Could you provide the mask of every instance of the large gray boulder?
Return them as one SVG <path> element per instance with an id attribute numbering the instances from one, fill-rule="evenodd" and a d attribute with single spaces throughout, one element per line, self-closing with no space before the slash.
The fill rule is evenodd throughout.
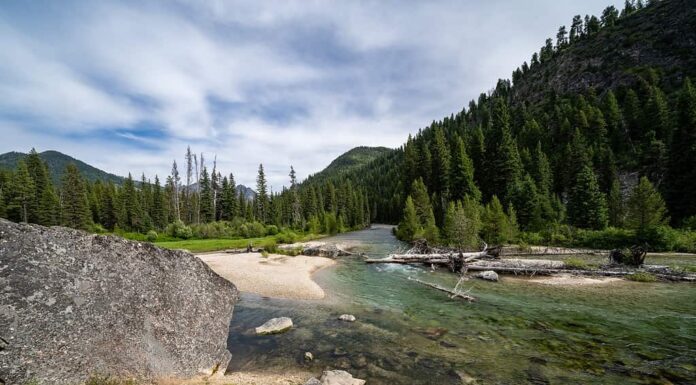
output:
<path id="1" fill-rule="evenodd" d="M 231 356 L 226 346 L 234 305 L 238 299 L 238 292 L 234 285 L 217 275 L 196 257 L 186 252 L 164 250 L 148 244 L 130 241 L 111 236 L 92 235 L 81 231 L 58 227 L 49 228 L 36 225 L 17 224 L 0 219 L 0 342 L 0 384 L 22 384 L 33 380 L 49 384 L 77 384 L 96 374 L 142 378 L 183 377 L 224 372 Z"/>

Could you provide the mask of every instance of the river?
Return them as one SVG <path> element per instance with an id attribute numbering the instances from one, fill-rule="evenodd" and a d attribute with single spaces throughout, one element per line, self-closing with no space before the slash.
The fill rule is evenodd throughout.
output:
<path id="1" fill-rule="evenodd" d="M 456 284 L 456 276 L 448 272 L 401 265 L 366 265 L 359 256 L 339 259 L 337 264 L 316 274 L 315 278 L 328 294 L 322 301 L 295 301 L 265 298 L 245 293 L 236 308 L 227 342 L 233 357 L 229 370 L 276 370 L 301 367 L 320 373 L 326 367 L 347 370 L 356 377 L 368 380 L 368 384 L 457 384 L 468 383 L 487 384 L 696 384 L 696 285 L 685 283 L 644 283 L 623 281 L 603 286 L 564 287 L 544 285 L 506 276 L 498 283 L 470 280 L 463 286 L 479 300 L 473 303 L 449 299 L 446 294 L 409 281 L 408 276 L 451 287 Z M 356 244 L 355 251 L 377 258 L 407 247 L 393 237 L 389 227 L 378 226 L 373 229 L 342 234 L 326 239 L 330 242 Z M 273 317 L 290 316 L 296 327 L 285 335 L 255 337 L 247 331 Z M 342 313 L 355 314 L 357 322 L 349 324 L 336 319 Z M 308 364 L 302 357 L 308 350 L 316 359 Z"/>

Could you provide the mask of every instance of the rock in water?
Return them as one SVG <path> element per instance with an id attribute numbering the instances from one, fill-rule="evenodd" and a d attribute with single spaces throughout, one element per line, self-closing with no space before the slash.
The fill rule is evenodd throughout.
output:
<path id="1" fill-rule="evenodd" d="M 498 282 L 499 278 L 497 273 L 496 272 L 491 270 L 486 270 L 488 271 L 483 271 L 474 275 L 476 276 L 474 277 L 479 278 L 485 280 L 496 282 Z"/>
<path id="2" fill-rule="evenodd" d="M 278 318 L 274 318 L 269 320 L 259 327 L 255 328 L 256 335 L 262 335 L 277 334 L 285 332 L 289 330 L 293 327 L 293 323 L 291 319 L 287 317 L 282 317 Z"/>
<path id="3" fill-rule="evenodd" d="M 0 218 L 0 338 L 8 343 L 0 353 L 0 383 L 19 384 L 34 381 L 49 384 L 80 384 L 94 374 L 132 377 L 146 379 L 166 376 L 183 377 L 224 372 L 231 356 L 226 347 L 234 305 L 238 299 L 238 292 L 234 285 L 217 275 L 196 257 L 186 252 L 161 249 L 150 244 L 128 241 L 117 237 L 96 235 L 72 229 L 13 223 Z"/>
<path id="4" fill-rule="evenodd" d="M 356 379 L 349 373 L 345 371 L 341 370 L 327 370 L 329 371 L 324 371 L 320 379 L 322 385 L 364 385 L 367 381 L 360 379 Z"/>
<path id="5" fill-rule="evenodd" d="M 349 322 L 354 322 L 356 321 L 356 317 L 354 315 L 346 314 L 341 314 L 343 315 L 339 316 L 339 320 Z"/>

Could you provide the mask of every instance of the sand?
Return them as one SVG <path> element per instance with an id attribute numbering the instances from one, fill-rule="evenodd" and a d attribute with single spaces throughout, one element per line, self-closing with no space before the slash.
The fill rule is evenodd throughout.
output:
<path id="1" fill-rule="evenodd" d="M 563 286 L 576 286 L 599 285 L 603 285 L 623 280 L 621 278 L 611 277 L 594 277 L 578 276 L 567 274 L 562 274 L 560 275 L 535 278 L 527 280 L 530 282 L 548 285 Z"/>
<path id="2" fill-rule="evenodd" d="M 239 254 L 219 253 L 209 253 L 196 255 L 202 260 L 216 273 L 234 283 L 240 291 L 254 293 L 264 296 L 277 298 L 311 300 L 323 299 L 325 295 L 323 290 L 311 277 L 312 273 L 320 269 L 334 264 L 335 262 L 329 258 L 298 255 L 294 257 L 290 256 L 271 254 L 264 258 L 260 253 L 243 253 Z"/>

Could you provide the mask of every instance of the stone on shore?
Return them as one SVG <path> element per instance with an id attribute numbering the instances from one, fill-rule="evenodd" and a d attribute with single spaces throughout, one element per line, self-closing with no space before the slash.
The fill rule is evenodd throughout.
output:
<path id="1" fill-rule="evenodd" d="M 275 318 L 269 320 L 259 327 L 255 328 L 256 335 L 265 335 L 278 334 L 283 333 L 289 330 L 293 327 L 293 323 L 291 319 L 287 317 L 281 317 Z"/>
<path id="2" fill-rule="evenodd" d="M 348 314 L 341 314 L 338 319 L 342 321 L 350 322 L 354 322 L 356 321 L 356 317 L 354 315 Z"/>
<path id="3" fill-rule="evenodd" d="M 351 374 L 345 371 L 341 370 L 328 370 L 324 371 L 320 379 L 322 385 L 363 385 L 367 382 L 365 380 L 353 378 Z"/>
<path id="4" fill-rule="evenodd" d="M 306 381 L 304 385 L 322 385 L 322 382 L 320 381 L 316 378 L 313 377 Z"/>
<path id="5" fill-rule="evenodd" d="M 474 275 L 474 277 L 485 280 L 494 282 L 498 282 L 499 278 L 497 273 L 496 272 L 491 270 L 486 270 L 488 271 L 483 271 Z"/>
<path id="6" fill-rule="evenodd" d="M 0 219 L 0 321 L 0 341 L 4 341 L 0 350 L 0 384 L 20 384 L 34 382 L 45 384 L 82 384 L 92 375 L 124 377 L 146 380 L 164 377 L 191 377 L 201 374 L 224 373 L 230 359 L 227 342 L 234 305 L 239 296 L 234 285 L 216 274 L 197 258 L 187 252 L 165 250 L 146 243 L 130 241 L 114 236 L 95 235 L 73 229 L 14 223 Z"/>
<path id="7" fill-rule="evenodd" d="M 312 353 L 310 352 L 305 352 L 304 355 L 304 360 L 308 362 L 309 362 L 313 361 L 314 357 Z"/>

